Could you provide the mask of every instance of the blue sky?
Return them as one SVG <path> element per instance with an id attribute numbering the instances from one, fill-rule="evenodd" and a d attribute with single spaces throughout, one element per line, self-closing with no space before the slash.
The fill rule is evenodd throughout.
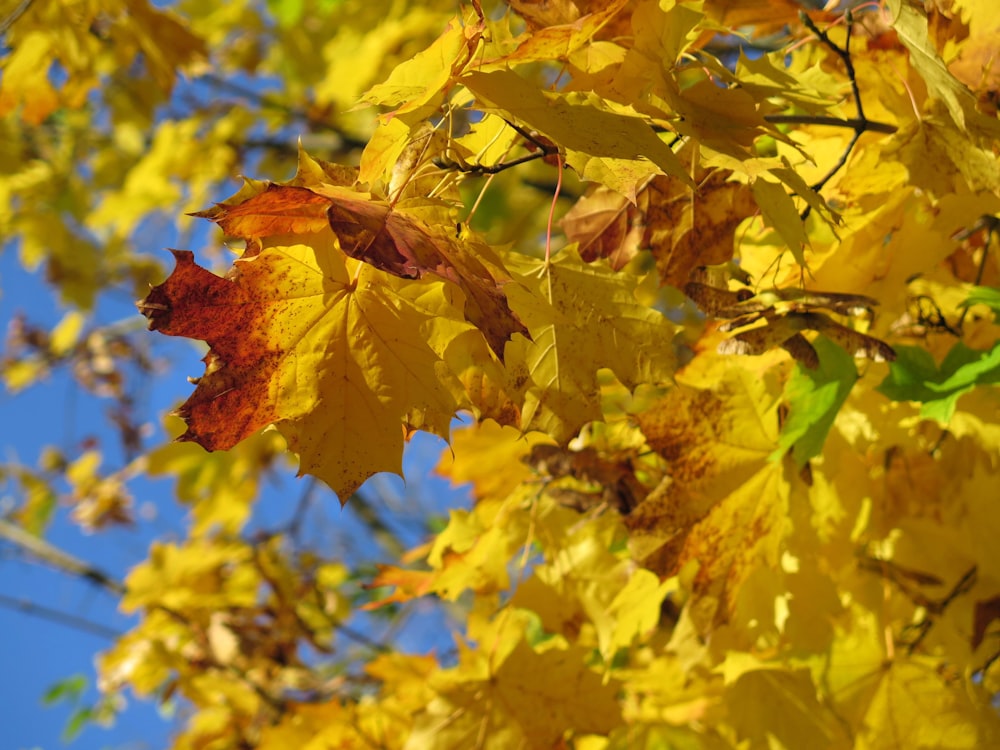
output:
<path id="1" fill-rule="evenodd" d="M 75 674 L 83 674 L 91 687 L 82 703 L 95 701 L 93 655 L 110 644 L 106 638 L 4 607 L 0 610 L 0 661 L 5 667 L 0 683 L 0 705 L 4 705 L 4 748 L 58 748 L 73 707 L 66 704 L 45 707 L 41 699 L 54 684 Z M 115 443 L 105 427 L 102 404 L 76 390 L 68 377 L 60 373 L 43 383 L 16 394 L 0 391 L 3 461 L 34 465 L 43 446 L 54 445 L 73 455 L 79 451 L 79 443 L 97 427 L 111 446 Z M 117 612 L 115 599 L 101 589 L 28 561 L 3 543 L 0 561 L 0 595 L 57 610 L 114 630 L 125 631 L 132 621 Z M 54 545 L 120 578 L 132 564 L 142 559 L 154 532 L 154 524 L 140 524 L 136 532 L 117 530 L 96 536 L 86 536 L 68 521 L 65 507 L 56 516 L 47 539 Z M 14 249 L 6 247 L 0 255 L 0 318 L 5 332 L 15 312 L 24 312 L 37 323 L 55 323 L 63 313 L 50 290 L 38 276 L 22 271 Z M 73 746 L 81 748 L 138 748 L 166 746 L 170 726 L 151 705 L 133 701 L 113 731 L 88 727 Z M 174 503 L 161 501 L 155 526 L 172 532 L 182 528 L 182 512 Z M 155 410 L 177 398 L 168 381 L 158 383 L 148 408 Z M 0 498 L 12 490 L 9 486 L 0 491 Z M 167 499 L 166 486 L 161 493 Z"/>
<path id="2" fill-rule="evenodd" d="M 136 621 L 118 612 L 115 598 L 99 588 L 27 560 L 7 543 L 0 542 L 0 662 L 5 668 L 0 683 L 0 705 L 4 706 L 3 750 L 65 747 L 61 738 L 74 709 L 68 702 L 46 707 L 41 699 L 54 685 L 74 675 L 83 675 L 89 686 L 81 704 L 96 702 L 94 656 L 110 644 L 108 638 L 11 609 L 10 600 L 48 608 L 122 633 Z M 97 436 L 112 466 L 123 459 L 103 414 L 106 404 L 76 388 L 65 373 L 57 373 L 47 380 L 15 395 L 0 391 L 3 461 L 33 466 L 44 446 L 59 446 L 70 458 L 80 453 L 82 441 Z M 86 535 L 68 520 L 68 508 L 61 507 L 46 537 L 53 544 L 122 580 L 130 567 L 144 559 L 151 540 L 185 537 L 186 510 L 174 500 L 170 480 L 142 481 L 130 485 L 135 499 L 136 527 Z M 377 477 L 369 486 L 383 516 L 408 545 L 418 543 L 419 515 L 429 508 L 443 515 L 449 507 L 467 504 L 466 492 L 452 490 L 444 480 L 429 473 L 444 445 L 439 439 L 422 435 L 410 445 L 405 461 L 409 482 L 386 476 Z M 88 725 L 70 747 L 84 749 L 132 750 L 167 747 L 176 720 L 162 714 L 153 703 L 132 698 L 111 729 Z M 34 323 L 53 324 L 65 313 L 41 277 L 22 270 L 15 250 L 8 246 L 0 254 L 0 324 L 5 331 L 16 312 L 25 312 Z M 156 375 L 144 389 L 146 400 L 139 405 L 141 417 L 154 425 L 192 390 L 184 376 L 201 373 L 200 352 L 190 342 L 153 335 L 157 353 L 171 363 L 168 371 Z M 310 520 L 313 544 L 322 549 L 363 556 L 377 553 L 350 504 L 344 511 L 331 493 L 323 492 Z M 275 526 L 289 519 L 305 483 L 288 472 L 267 488 L 255 510 L 253 527 Z M 442 644 L 436 619 L 415 622 L 401 634 L 400 644 L 405 650 L 423 652 Z M 105 322 L 138 314 L 126 302 L 107 303 L 97 314 Z M 0 502 L 13 488 L 0 486 Z M 149 447 L 164 438 L 159 434 L 146 442 Z"/>

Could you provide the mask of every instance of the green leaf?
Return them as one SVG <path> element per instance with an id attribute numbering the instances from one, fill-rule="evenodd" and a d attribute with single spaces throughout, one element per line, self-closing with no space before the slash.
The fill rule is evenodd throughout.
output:
<path id="1" fill-rule="evenodd" d="M 74 674 L 59 681 L 49 687 L 42 697 L 42 703 L 48 707 L 60 702 L 67 702 L 74 703 L 78 702 L 87 688 L 88 684 L 87 678 L 82 674 Z"/>
<path id="2" fill-rule="evenodd" d="M 935 380 L 937 376 L 937 366 L 932 356 L 925 348 L 901 345 L 895 347 L 897 358 L 890 366 L 890 373 L 876 389 L 884 395 L 894 401 L 917 401 L 924 402 L 932 400 L 937 396 L 925 384 Z"/>
<path id="3" fill-rule="evenodd" d="M 291 28 L 300 22 L 303 16 L 305 9 L 305 5 L 304 0 L 268 0 L 267 5 L 268 9 L 277 21 L 280 27 L 285 28 Z"/>
<path id="4" fill-rule="evenodd" d="M 1000 289 L 991 287 L 974 287 L 966 300 L 959 304 L 962 307 L 968 307 L 974 305 L 984 305 L 991 308 L 995 314 L 1000 315 Z"/>
<path id="5" fill-rule="evenodd" d="M 797 465 L 800 469 L 812 458 L 820 454 L 827 435 L 841 406 L 845 401 L 858 377 L 853 357 L 843 349 L 821 335 L 813 344 L 820 358 L 820 365 L 814 371 L 798 365 L 785 390 L 785 396 L 790 406 L 789 417 L 785 422 L 779 440 L 779 448 L 771 455 L 772 460 L 779 457 L 791 448 Z"/>
<path id="6" fill-rule="evenodd" d="M 896 348 L 897 358 L 890 366 L 890 373 L 876 389 L 892 400 L 901 401 L 913 401 L 922 403 L 921 416 L 946 424 L 953 415 L 958 398 L 978 385 L 994 384 L 1000 382 L 1000 341 L 988 350 L 974 350 L 959 342 L 952 347 L 938 368 L 929 352 L 922 348 L 901 346 Z"/>

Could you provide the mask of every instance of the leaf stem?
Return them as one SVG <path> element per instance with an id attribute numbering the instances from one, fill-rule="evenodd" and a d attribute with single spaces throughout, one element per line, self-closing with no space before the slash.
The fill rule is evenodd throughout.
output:
<path id="1" fill-rule="evenodd" d="M 549 264 L 551 255 L 551 243 L 553 220 L 557 201 L 559 197 L 562 185 L 563 173 L 563 161 L 561 155 L 557 154 L 556 156 L 558 167 L 558 172 L 557 183 L 553 195 L 548 218 L 545 248 L 545 261 L 547 266 Z"/>

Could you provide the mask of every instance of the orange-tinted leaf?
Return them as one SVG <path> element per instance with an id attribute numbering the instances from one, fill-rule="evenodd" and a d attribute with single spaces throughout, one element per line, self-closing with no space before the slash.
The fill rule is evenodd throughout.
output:
<path id="1" fill-rule="evenodd" d="M 227 236 L 242 238 L 250 241 L 282 234 L 302 234 L 322 231 L 327 225 L 327 210 L 331 203 L 328 199 L 305 188 L 268 184 L 263 191 L 235 205 L 217 204 L 214 208 L 194 215 L 215 221 Z"/>
<path id="2" fill-rule="evenodd" d="M 379 471 L 400 472 L 404 429 L 419 428 L 447 436 L 459 387 L 430 343 L 429 327 L 438 326 L 446 341 L 469 327 L 453 318 L 453 309 L 438 287 L 421 282 L 402 282 L 342 256 L 329 237 L 326 244 L 268 248 L 252 258 L 237 260 L 228 278 L 221 278 L 196 265 L 190 252 L 175 252 L 177 266 L 166 282 L 154 288 L 139 305 L 155 331 L 207 341 L 206 370 L 194 393 L 179 410 L 189 429 L 180 439 L 195 441 L 209 450 L 227 449 L 264 426 L 275 422 L 300 458 L 300 472 L 314 474 L 332 486 L 344 502 L 367 477 Z"/>
<path id="3" fill-rule="evenodd" d="M 610 22 L 618 17 L 618 23 L 628 27 L 629 13 L 620 13 L 629 4 L 629 0 L 616 0 L 590 3 L 592 7 L 585 8 L 582 15 L 578 7 L 585 3 L 568 3 L 560 5 L 549 0 L 543 3 L 522 2 L 512 2 L 511 6 L 525 18 L 529 25 L 540 27 L 534 33 L 526 34 L 515 50 L 501 59 L 508 64 L 513 65 L 541 60 L 547 62 L 558 59 L 566 59 L 574 52 L 587 44 Z"/>
<path id="4" fill-rule="evenodd" d="M 498 358 L 503 359 L 504 343 L 515 333 L 527 334 L 527 330 L 510 309 L 502 285 L 508 280 L 500 260 L 486 244 L 466 237 L 456 239 L 450 229 L 432 226 L 419 218 L 361 193 L 334 185 L 318 185 L 311 189 L 286 185 L 269 185 L 261 192 L 236 205 L 223 203 L 202 215 L 218 223 L 228 235 L 243 237 L 250 242 L 273 236 L 317 233 L 331 227 L 338 240 L 341 250 L 349 256 L 401 278 L 412 279 L 432 275 L 458 285 L 466 296 L 465 309 L 467 319 L 480 329 Z"/>
<path id="5" fill-rule="evenodd" d="M 705 4 L 705 14 L 719 24 L 732 27 L 750 26 L 754 35 L 765 34 L 792 24 L 798 24 L 798 15 L 802 10 L 802 5 L 794 0 L 709 0 Z"/>
<path id="6" fill-rule="evenodd" d="M 644 229 L 639 211 L 625 196 L 603 185 L 595 185 L 569 210 L 560 223 L 568 238 L 578 243 L 581 257 L 588 262 L 606 257 L 613 269 L 621 269 L 633 258 L 643 245 Z"/>
<path id="7" fill-rule="evenodd" d="M 394 603 L 401 603 L 423 596 L 431 591 L 436 575 L 435 571 L 421 571 L 385 565 L 378 565 L 379 572 L 366 588 L 394 587 L 394 591 L 375 601 L 363 605 L 360 609 L 365 610 L 373 610 Z"/>
<path id="8" fill-rule="evenodd" d="M 703 172 L 695 191 L 683 180 L 666 176 L 655 176 L 638 192 L 634 206 L 624 197 L 601 186 L 580 200 L 564 218 L 563 225 L 568 237 L 581 244 L 581 257 L 588 261 L 601 257 L 609 258 L 614 268 L 623 267 L 639 249 L 652 249 L 662 283 L 682 288 L 696 267 L 725 263 L 733 257 L 735 231 L 741 222 L 757 210 L 748 185 L 727 181 L 728 171 Z"/>
<path id="9" fill-rule="evenodd" d="M 733 258 L 735 231 L 742 221 L 756 212 L 756 205 L 748 185 L 727 180 L 729 172 L 717 170 L 700 179 L 694 191 L 676 179 L 668 177 L 656 177 L 640 197 L 640 206 L 644 208 L 647 242 L 654 254 L 662 283 L 681 288 L 689 280 L 690 272 L 699 266 L 725 263 Z"/>
<path id="10" fill-rule="evenodd" d="M 637 416 L 639 424 L 651 447 L 667 461 L 669 477 L 626 518 L 632 550 L 659 573 L 670 575 L 692 560 L 699 565 L 693 588 L 698 595 L 721 599 L 726 606 L 710 619 L 725 620 L 742 583 L 757 567 L 777 564 L 787 527 L 788 486 L 780 463 L 768 460 L 778 441 L 777 407 L 780 399 L 778 384 L 742 370 L 728 370 L 713 388 L 682 383 L 653 408 Z"/>

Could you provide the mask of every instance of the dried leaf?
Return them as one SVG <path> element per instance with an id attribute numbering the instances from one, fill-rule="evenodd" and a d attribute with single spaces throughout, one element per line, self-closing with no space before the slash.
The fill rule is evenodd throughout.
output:
<path id="1" fill-rule="evenodd" d="M 503 287 L 509 280 L 500 260 L 486 244 L 464 235 L 459 239 L 449 230 L 430 225 L 414 214 L 398 210 L 363 193 L 333 185 L 318 185 L 308 188 L 285 185 L 268 185 L 264 190 L 238 203 L 227 202 L 202 215 L 218 223 L 227 234 L 244 238 L 248 243 L 275 236 L 313 234 L 332 228 L 341 249 L 349 256 L 404 279 L 422 278 L 431 275 L 456 284 L 466 296 L 465 311 L 467 319 L 479 328 L 498 358 L 503 359 L 505 342 L 516 332 L 526 336 L 527 330 L 510 309 Z M 430 203 L 431 208 L 447 216 L 446 208 Z"/>

